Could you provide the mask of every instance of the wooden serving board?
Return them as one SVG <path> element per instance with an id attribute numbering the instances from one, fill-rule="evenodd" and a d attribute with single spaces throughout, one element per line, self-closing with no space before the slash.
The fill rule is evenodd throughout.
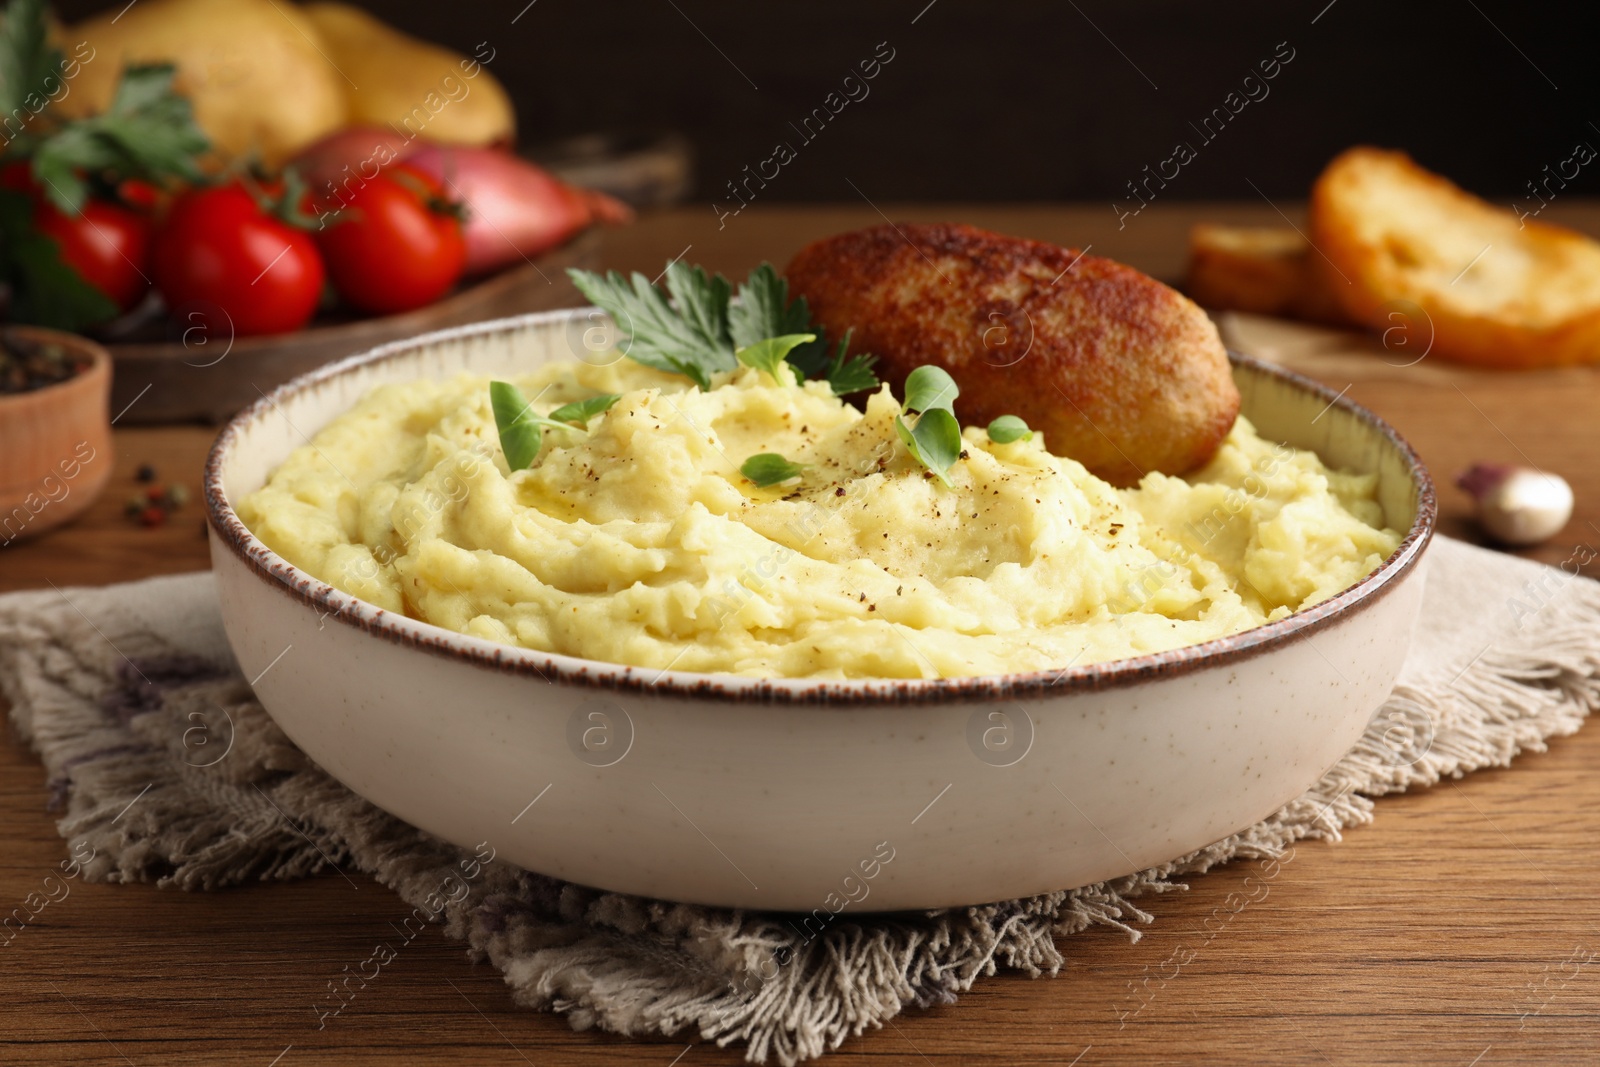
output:
<path id="1" fill-rule="evenodd" d="M 119 425 L 200 421 L 218 424 L 278 385 L 326 363 L 387 343 L 446 327 L 533 311 L 578 305 L 584 302 L 566 276 L 567 267 L 590 268 L 597 259 L 602 234 L 593 228 L 548 254 L 474 283 L 425 308 L 393 316 L 316 322 L 309 328 L 290 334 L 238 338 L 207 336 L 204 327 L 170 323 L 162 340 L 133 340 L 107 344 L 113 358 L 112 411 Z"/>

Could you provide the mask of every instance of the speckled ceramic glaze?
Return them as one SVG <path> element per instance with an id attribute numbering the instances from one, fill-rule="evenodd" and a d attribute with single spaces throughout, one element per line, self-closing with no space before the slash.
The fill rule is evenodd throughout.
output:
<path id="1" fill-rule="evenodd" d="M 765 909 L 870 911 L 965 905 L 1063 889 L 1138 870 L 1212 842 L 1264 817 L 1311 785 L 1357 740 L 1401 669 L 1421 601 L 1423 552 L 1434 525 L 1433 487 L 1410 447 L 1372 415 L 1313 383 L 1247 358 L 1234 360 L 1246 412 L 1264 437 L 1315 450 L 1334 466 L 1378 473 L 1387 522 L 1407 535 L 1382 568 L 1329 602 L 1243 634 L 1164 654 L 1068 670 L 953 680 L 832 682 L 750 679 L 631 668 L 497 645 L 384 612 L 332 589 L 274 555 L 242 526 L 229 502 L 257 488 L 284 457 L 375 385 L 460 371 L 502 375 L 553 359 L 600 358 L 583 348 L 592 310 L 538 314 L 438 333 L 357 356 L 285 385 L 229 422 L 209 455 L 205 485 L 214 563 L 228 639 L 264 706 L 296 743 L 337 779 L 391 813 L 459 845 L 489 841 L 508 862 L 582 884 L 681 901 Z"/>

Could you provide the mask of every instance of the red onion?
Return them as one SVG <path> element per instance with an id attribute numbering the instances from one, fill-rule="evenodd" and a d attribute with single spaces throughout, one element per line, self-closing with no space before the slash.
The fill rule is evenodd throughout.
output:
<path id="1" fill-rule="evenodd" d="M 430 145 L 419 148 L 404 157 L 406 164 L 439 177 L 452 197 L 466 204 L 467 216 L 464 232 L 467 246 L 467 273 L 482 273 L 535 257 L 563 243 L 596 221 L 617 222 L 631 217 L 630 209 L 609 197 L 566 184 L 531 162 L 495 149 Z"/>

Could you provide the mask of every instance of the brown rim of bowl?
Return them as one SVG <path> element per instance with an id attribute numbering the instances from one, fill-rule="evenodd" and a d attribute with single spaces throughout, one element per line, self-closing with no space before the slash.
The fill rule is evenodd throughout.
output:
<path id="1" fill-rule="evenodd" d="M 285 562 L 251 534 L 228 502 L 221 486 L 221 463 L 239 430 L 298 393 L 357 368 L 402 356 L 428 344 L 521 328 L 571 314 L 575 309 L 560 309 L 447 329 L 382 346 L 335 362 L 283 384 L 233 417 L 221 430 L 208 455 L 204 473 L 205 506 L 212 533 L 260 579 L 324 617 L 405 647 L 477 666 L 579 688 L 754 704 L 905 705 L 991 702 L 1120 688 L 1234 663 L 1302 640 L 1375 603 L 1416 565 L 1434 530 L 1437 504 L 1433 482 L 1410 444 L 1382 419 L 1320 383 L 1262 360 L 1229 352 L 1231 362 L 1292 383 L 1375 428 L 1400 455 L 1417 493 L 1417 514 L 1396 550 L 1375 570 L 1340 593 L 1312 607 L 1240 633 L 1169 651 L 1072 668 L 956 678 L 822 680 L 798 678 L 764 679 L 629 666 L 494 643 L 386 611 L 344 593 Z"/>

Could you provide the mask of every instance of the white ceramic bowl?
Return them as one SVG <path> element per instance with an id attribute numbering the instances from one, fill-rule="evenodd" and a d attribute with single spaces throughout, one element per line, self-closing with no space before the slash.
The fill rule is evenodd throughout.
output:
<path id="1" fill-rule="evenodd" d="M 1314 450 L 1336 467 L 1377 472 L 1387 523 L 1407 534 L 1392 558 L 1349 590 L 1308 610 L 1240 635 L 1158 655 L 1068 670 L 952 680 L 835 682 L 755 679 L 632 668 L 498 645 L 378 610 L 290 566 L 247 531 L 229 503 L 256 488 L 289 453 L 375 385 L 461 371 L 501 375 L 583 351 L 588 310 L 536 314 L 436 333 L 353 357 L 286 384 L 229 422 L 209 455 L 205 481 L 213 561 L 229 641 L 264 706 L 298 746 L 351 789 L 402 819 L 462 846 L 489 841 L 508 862 L 589 886 L 681 901 L 762 909 L 871 911 L 966 905 L 1068 888 L 1135 871 L 1210 843 L 1265 817 L 1311 785 L 1356 742 L 1389 690 L 1406 655 L 1423 590 L 1422 559 L 1436 511 L 1431 483 L 1412 450 L 1376 417 L 1313 383 L 1255 361 L 1235 358 L 1245 411 L 1265 437 Z"/>

